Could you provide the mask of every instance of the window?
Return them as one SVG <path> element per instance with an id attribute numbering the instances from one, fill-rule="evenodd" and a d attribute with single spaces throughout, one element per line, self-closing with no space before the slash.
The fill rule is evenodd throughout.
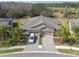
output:
<path id="1" fill-rule="evenodd" d="M 29 39 L 34 39 L 34 37 L 30 36 Z"/>

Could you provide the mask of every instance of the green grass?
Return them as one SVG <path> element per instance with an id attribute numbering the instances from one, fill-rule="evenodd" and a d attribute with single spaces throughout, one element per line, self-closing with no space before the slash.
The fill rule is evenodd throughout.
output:
<path id="1" fill-rule="evenodd" d="M 40 37 L 39 41 L 39 45 L 42 45 L 42 37 Z"/>
<path id="2" fill-rule="evenodd" d="M 19 23 L 17 24 L 21 25 L 24 24 L 29 17 L 30 19 L 30 16 L 22 18 L 17 18 L 12 21 Z"/>
<path id="3" fill-rule="evenodd" d="M 24 20 L 22 19 L 15 19 L 17 20 L 13 20 L 13 21 L 18 23 L 20 25 L 24 23 Z"/>
<path id="4" fill-rule="evenodd" d="M 79 51 L 75 50 L 67 49 L 58 49 L 59 52 L 66 53 L 70 54 L 79 55 Z"/>
<path id="5" fill-rule="evenodd" d="M 76 43 L 72 46 L 76 47 L 79 47 L 79 43 Z"/>
<path id="6" fill-rule="evenodd" d="M 0 54 L 8 53 L 15 52 L 23 51 L 23 48 L 16 48 L 18 49 L 14 49 L 6 50 L 0 50 Z"/>
<path id="7" fill-rule="evenodd" d="M 64 28 L 69 28 L 67 23 L 67 19 L 63 19 L 65 18 L 62 19 L 58 19 L 58 20 Z"/>

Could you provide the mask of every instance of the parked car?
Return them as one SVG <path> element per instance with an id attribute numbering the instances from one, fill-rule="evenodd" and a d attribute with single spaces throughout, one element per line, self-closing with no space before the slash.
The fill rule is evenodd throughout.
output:
<path id="1" fill-rule="evenodd" d="M 33 33 L 32 32 L 28 38 L 28 42 L 29 44 L 33 44 L 35 41 L 35 34 Z"/>

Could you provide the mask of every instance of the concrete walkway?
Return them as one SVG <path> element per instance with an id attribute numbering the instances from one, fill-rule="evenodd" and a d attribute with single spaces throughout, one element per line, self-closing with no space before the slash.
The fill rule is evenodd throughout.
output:
<path id="1" fill-rule="evenodd" d="M 78 47 L 66 46 L 54 46 L 58 49 L 67 49 L 78 50 L 79 52 L 79 48 Z"/>

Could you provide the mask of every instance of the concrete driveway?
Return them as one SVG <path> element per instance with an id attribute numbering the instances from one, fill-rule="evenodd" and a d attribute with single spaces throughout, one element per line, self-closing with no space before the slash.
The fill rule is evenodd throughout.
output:
<path id="1" fill-rule="evenodd" d="M 42 48 L 37 47 L 39 46 L 38 40 L 39 41 L 38 39 L 35 44 L 32 44 L 26 45 L 24 51 L 57 51 L 54 44 L 53 38 L 53 34 L 52 33 L 48 34 L 50 33 L 46 33 L 46 35 L 45 33 L 42 39 Z"/>
<path id="2" fill-rule="evenodd" d="M 38 47 L 38 41 L 37 39 L 36 43 L 32 44 L 29 44 L 25 45 L 25 47 L 24 51 L 38 51 L 39 50 Z"/>
<path id="3" fill-rule="evenodd" d="M 52 33 L 48 34 L 50 33 L 46 33 L 43 38 L 42 41 L 43 45 L 42 43 L 43 49 L 45 51 L 57 51 L 54 44 L 53 38 L 53 34 Z"/>

